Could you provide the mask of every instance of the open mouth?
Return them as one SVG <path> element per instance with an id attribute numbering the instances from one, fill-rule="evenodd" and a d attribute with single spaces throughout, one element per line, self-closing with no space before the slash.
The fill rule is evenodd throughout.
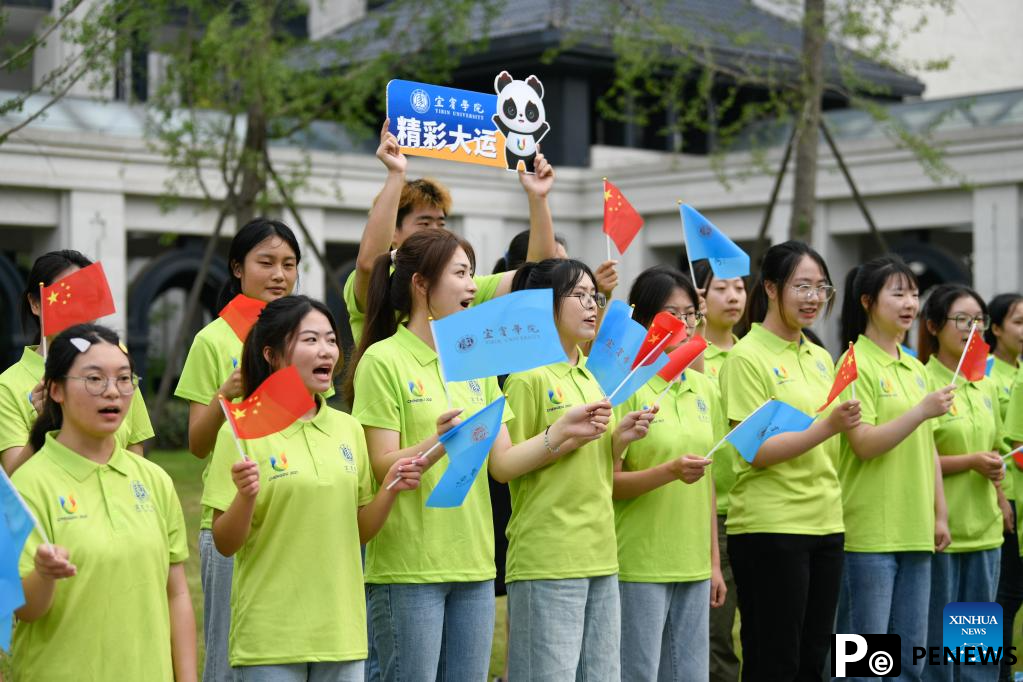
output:
<path id="1" fill-rule="evenodd" d="M 459 304 L 464 310 L 470 307 L 475 297 L 470 297 L 460 301 Z"/>
<path id="2" fill-rule="evenodd" d="M 318 378 L 324 380 L 329 380 L 331 377 L 332 365 L 322 365 L 313 369 L 313 375 Z"/>
<path id="3" fill-rule="evenodd" d="M 111 405 L 100 408 L 99 413 L 105 415 L 111 415 L 115 416 L 121 414 L 121 408 L 115 405 Z"/>
<path id="4" fill-rule="evenodd" d="M 583 319 L 583 323 L 589 325 L 595 326 L 596 325 L 596 321 L 597 319 L 595 315 L 593 316 L 589 316 Z"/>
<path id="5" fill-rule="evenodd" d="M 804 317 L 813 317 L 817 315 L 819 308 L 817 307 L 804 307 L 799 309 L 800 315 Z"/>

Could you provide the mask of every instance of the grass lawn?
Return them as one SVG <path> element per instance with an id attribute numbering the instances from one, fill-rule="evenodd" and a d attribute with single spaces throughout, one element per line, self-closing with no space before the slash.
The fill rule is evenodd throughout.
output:
<path id="1" fill-rule="evenodd" d="M 186 566 L 186 570 L 196 615 L 200 671 L 202 666 L 203 654 L 202 621 L 202 595 L 199 570 L 198 543 L 198 530 L 200 515 L 200 502 L 202 489 L 201 475 L 205 462 L 197 459 L 185 450 L 177 451 L 156 451 L 150 454 L 150 459 L 164 468 L 173 479 L 183 507 L 188 534 L 190 555 Z M 490 669 L 491 678 L 502 673 L 506 654 L 506 597 L 497 598 L 495 630 Z M 1017 656 L 1023 659 L 1023 641 L 1018 626 L 1014 638 Z M 1023 661 L 1014 666 L 1014 671 L 1023 670 Z"/>

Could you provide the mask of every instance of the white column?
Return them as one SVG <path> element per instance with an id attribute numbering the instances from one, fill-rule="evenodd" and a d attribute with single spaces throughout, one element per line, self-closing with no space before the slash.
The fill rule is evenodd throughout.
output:
<path id="1" fill-rule="evenodd" d="M 113 328 L 123 336 L 126 326 L 127 289 L 125 205 L 123 193 L 103 192 L 72 190 L 62 194 L 58 227 L 48 235 L 38 253 L 61 249 L 75 249 L 94 261 L 101 261 L 115 302 L 116 312 L 111 316 L 101 319 L 102 323 Z"/>
<path id="2" fill-rule="evenodd" d="M 494 264 L 505 252 L 511 239 L 514 235 L 505 233 L 504 221 L 501 217 L 473 215 L 464 215 L 461 220 L 460 234 L 471 244 L 475 252 L 476 268 L 477 275 L 490 274 Z"/>
<path id="3" fill-rule="evenodd" d="M 999 293 L 1020 291 L 1023 286 L 1023 275 L 1019 274 L 1023 262 L 1023 223 L 1021 219 L 1021 204 L 1020 187 L 1016 185 L 977 188 L 973 193 L 973 231 L 974 253 L 973 275 L 974 287 L 987 300 Z"/>
<path id="4" fill-rule="evenodd" d="M 50 35 L 45 43 L 35 51 L 32 64 L 34 85 L 39 86 L 51 72 L 77 58 L 83 51 L 81 45 L 65 39 L 61 30 L 57 30 Z M 73 97 L 111 98 L 114 93 L 113 78 L 101 87 L 95 75 L 87 74 L 72 85 L 66 95 Z M 87 0 L 71 13 L 70 18 L 75 21 L 85 21 L 90 12 L 99 12 L 101 9 L 99 0 Z M 55 20 L 60 16 L 67 1 L 54 2 L 49 18 Z M 67 82 L 66 76 L 76 71 L 73 69 L 51 84 L 58 87 Z M 97 36 L 97 40 L 110 39 L 110 36 Z M 36 31 L 44 30 L 42 23 Z"/>
<path id="5" fill-rule="evenodd" d="M 309 241 L 299 227 L 298 222 L 289 210 L 285 216 L 285 222 L 294 230 L 302 251 L 302 259 L 299 269 L 300 273 L 298 285 L 294 291 L 321 301 L 325 299 L 326 284 L 325 277 L 325 271 L 317 258 Z M 306 227 L 320 252 L 324 253 L 326 248 L 325 231 L 325 211 L 321 208 L 300 208 L 301 216 Z"/>

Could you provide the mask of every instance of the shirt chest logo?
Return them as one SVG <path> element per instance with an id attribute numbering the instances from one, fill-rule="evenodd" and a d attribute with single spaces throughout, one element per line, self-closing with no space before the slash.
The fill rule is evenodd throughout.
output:
<path id="1" fill-rule="evenodd" d="M 926 387 L 925 382 L 923 378 L 919 376 L 916 376 L 915 378 L 917 386 L 922 390 L 925 390 Z"/>
<path id="2" fill-rule="evenodd" d="M 780 366 L 773 367 L 772 370 L 776 378 L 779 385 L 787 382 L 791 380 L 789 376 L 789 372 L 784 365 L 778 365 Z"/>
<path id="3" fill-rule="evenodd" d="M 827 367 L 824 362 L 818 359 L 816 362 L 816 367 L 820 376 L 827 378 L 829 373 Z"/>
<path id="4" fill-rule="evenodd" d="M 135 509 L 138 512 L 155 512 L 155 507 L 148 491 L 143 483 L 138 480 L 131 481 L 131 490 L 136 500 Z"/>
<path id="5" fill-rule="evenodd" d="M 566 398 L 560 385 L 555 385 L 547 389 L 547 393 L 549 404 L 545 411 L 549 413 L 569 408 L 566 404 Z"/>
<path id="6" fill-rule="evenodd" d="M 417 378 L 413 378 L 406 381 L 410 397 L 408 404 L 422 403 L 427 402 L 432 402 L 432 398 L 426 395 L 425 387 L 421 379 Z"/>
<path id="7" fill-rule="evenodd" d="M 344 469 L 346 473 L 357 473 L 357 467 L 354 460 L 354 453 L 347 443 L 343 443 L 339 448 L 342 456 Z"/>
<path id="8" fill-rule="evenodd" d="M 893 381 L 887 377 L 881 377 L 879 380 L 879 388 L 882 397 L 891 397 L 896 395 L 896 393 Z"/>
<path id="9" fill-rule="evenodd" d="M 275 473 L 269 477 L 268 481 L 273 481 L 285 477 L 298 474 L 298 471 L 290 468 L 290 465 L 285 454 L 281 453 L 278 455 L 269 457 L 269 461 L 271 468 Z"/>
<path id="10" fill-rule="evenodd" d="M 477 379 L 470 379 L 467 383 L 472 395 L 472 402 L 480 404 L 485 402 L 481 385 Z"/>
<path id="11" fill-rule="evenodd" d="M 69 521 L 88 518 L 88 515 L 82 512 L 77 496 L 72 490 L 65 495 L 58 495 L 57 500 L 62 513 L 57 521 Z"/>

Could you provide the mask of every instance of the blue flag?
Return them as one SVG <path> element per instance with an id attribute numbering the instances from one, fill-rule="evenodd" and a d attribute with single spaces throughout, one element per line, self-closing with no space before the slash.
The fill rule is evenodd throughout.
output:
<path id="1" fill-rule="evenodd" d="M 33 519 L 6 474 L 0 472 L 0 509 L 2 516 L 0 526 L 0 648 L 10 650 L 11 632 L 14 611 L 24 604 L 24 595 L 18 568 L 18 563 L 26 541 L 33 528 Z"/>
<path id="2" fill-rule="evenodd" d="M 657 358 L 649 365 L 641 366 L 636 368 L 635 372 L 617 392 L 611 398 L 612 407 L 615 407 L 624 402 L 634 394 L 643 386 L 668 363 L 670 359 L 668 354 L 661 352 Z M 610 390 L 614 391 L 614 387 Z"/>
<path id="3" fill-rule="evenodd" d="M 752 462 L 761 446 L 767 439 L 782 433 L 803 431 L 810 427 L 814 419 L 784 402 L 777 400 L 770 400 L 754 412 L 732 430 L 725 438 L 736 448 L 747 462 Z"/>
<path id="4" fill-rule="evenodd" d="M 448 466 L 427 500 L 426 507 L 447 508 L 461 506 L 479 472 L 483 467 L 487 456 L 500 430 L 506 397 L 502 396 L 492 403 L 439 437 L 447 452 Z"/>
<path id="5" fill-rule="evenodd" d="M 687 204 L 681 204 L 680 211 L 689 261 L 708 259 L 715 276 L 724 279 L 746 276 L 750 273 L 750 257 L 700 213 Z"/>
<path id="6" fill-rule="evenodd" d="M 524 371 L 537 367 L 567 360 L 554 322 L 553 305 L 553 291 L 549 289 L 532 289 L 514 292 L 460 312 L 432 322 L 432 330 L 444 381 L 463 381 Z"/>
<path id="7" fill-rule="evenodd" d="M 628 375 L 637 352 L 646 336 L 646 329 L 631 319 L 631 307 L 622 301 L 616 300 L 611 302 L 604 316 L 586 362 L 586 367 L 596 378 L 605 395 L 610 395 Z"/>

